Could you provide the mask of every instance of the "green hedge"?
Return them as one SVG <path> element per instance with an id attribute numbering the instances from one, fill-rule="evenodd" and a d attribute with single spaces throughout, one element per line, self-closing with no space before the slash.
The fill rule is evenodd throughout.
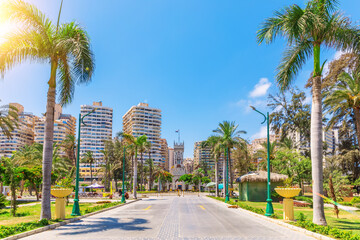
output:
<path id="1" fill-rule="evenodd" d="M 102 209 L 108 208 L 113 206 L 120 205 L 121 203 L 120 201 L 116 201 L 118 202 L 107 203 L 93 207 L 90 207 L 84 210 L 85 214 L 91 213 L 97 211 L 98 211 Z"/>
<path id="2" fill-rule="evenodd" d="M 56 222 L 60 220 L 52 220 L 51 222 L 46 219 L 41 219 L 43 220 L 16 224 L 14 225 L 4 226 L 0 226 L 0 238 L 4 238 L 15 234 L 19 234 L 19 233 L 28 231 L 48 225 L 52 222 Z M 90 207 L 84 210 L 85 214 L 101 210 L 101 209 L 108 208 L 114 206 L 122 204 L 119 200 L 118 202 L 107 203 L 93 207 Z"/>
<path id="3" fill-rule="evenodd" d="M 300 213 L 299 217 L 296 222 L 291 222 L 291 224 L 304 228 L 310 231 L 324 235 L 330 236 L 338 239 L 347 240 L 360 240 L 360 236 L 351 232 L 352 231 L 347 231 L 336 228 L 335 228 L 328 226 L 323 226 L 315 224 L 311 221 L 307 220 L 303 213 Z"/>
<path id="4" fill-rule="evenodd" d="M 0 226 L 0 238 L 4 238 L 9 236 L 12 235 L 27 231 L 28 231 L 41 227 L 48 225 L 49 225 L 50 222 L 48 220 L 44 219 L 43 219 L 39 221 L 34 221 L 25 223 L 21 223 L 9 226 Z"/>

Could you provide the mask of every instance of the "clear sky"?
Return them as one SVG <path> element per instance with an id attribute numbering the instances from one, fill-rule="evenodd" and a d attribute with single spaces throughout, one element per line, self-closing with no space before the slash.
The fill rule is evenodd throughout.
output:
<path id="1" fill-rule="evenodd" d="M 61 22 L 75 21 L 85 27 L 91 38 L 92 46 L 96 59 L 96 68 L 93 80 L 90 84 L 77 86 L 74 101 L 63 109 L 63 113 L 69 113 L 77 117 L 82 104 L 90 104 L 94 101 L 103 101 L 103 105 L 114 108 L 113 132 L 122 131 L 122 115 L 133 105 L 143 102 L 162 110 L 162 137 L 167 139 L 170 146 L 177 137 L 175 130 L 181 129 L 181 140 L 185 140 L 185 157 L 193 157 L 193 142 L 206 139 L 222 120 L 234 121 L 239 124 L 239 129 L 247 131 L 246 140 L 264 136 L 265 128 L 260 125 L 262 117 L 249 109 L 248 105 L 252 104 L 262 111 L 266 111 L 266 101 L 268 93 L 277 93 L 277 87 L 274 81 L 275 70 L 285 45 L 281 38 L 270 46 L 256 44 L 256 32 L 261 22 L 283 6 L 294 3 L 302 5 L 308 1 L 300 0 L 259 0 L 255 1 L 233 0 L 153 0 L 149 1 L 129 0 L 64 0 Z M 45 111 L 47 86 L 50 69 L 50 64 L 34 64 L 24 63 L 9 71 L 0 82 L 0 97 L 2 103 L 17 102 L 23 104 L 26 111 L 39 115 Z M 56 23 L 60 0 L 30 0 L 51 19 Z M 356 0 L 341 0 L 340 8 L 357 23 L 360 18 L 360 2 Z M 295 84 L 302 88 L 312 69 L 311 60 L 298 77 Z M 335 51 L 323 51 L 322 60 L 335 58 Z"/>

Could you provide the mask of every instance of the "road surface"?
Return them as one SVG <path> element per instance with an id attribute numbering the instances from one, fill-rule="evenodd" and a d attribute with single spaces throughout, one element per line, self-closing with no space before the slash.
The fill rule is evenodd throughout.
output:
<path id="1" fill-rule="evenodd" d="M 80 221 L 73 223 L 51 230 L 27 237 L 28 240 L 41 239 L 49 240 L 60 239 L 76 240 L 77 239 L 102 239 L 106 240 L 115 239 L 239 239 L 256 240 L 269 239 L 278 240 L 301 239 L 308 240 L 313 238 L 303 234 L 252 215 L 238 209 L 229 209 L 223 203 L 205 197 L 189 196 L 183 197 L 170 196 L 162 197 L 151 197 L 134 203 L 85 218 Z"/>

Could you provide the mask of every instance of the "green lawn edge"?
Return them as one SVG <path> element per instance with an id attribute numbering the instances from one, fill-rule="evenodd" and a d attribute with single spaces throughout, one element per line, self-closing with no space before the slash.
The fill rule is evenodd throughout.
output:
<path id="1" fill-rule="evenodd" d="M 323 226 L 315 224 L 312 222 L 308 220 L 305 219 L 307 218 L 303 215 L 293 222 L 289 222 L 290 224 L 303 228 L 312 232 L 321 234 L 326 236 L 333 237 L 337 239 L 346 240 L 360 240 L 360 236 L 356 234 L 351 231 L 343 230 L 336 228 L 328 226 Z M 231 200 L 227 203 L 231 205 L 236 205 L 241 208 L 262 215 L 266 214 L 265 213 L 264 209 L 251 206 L 248 205 L 242 202 L 236 202 L 232 200 Z M 219 197 L 207 196 L 207 197 L 220 201 L 224 202 L 224 198 Z M 271 217 L 277 219 L 281 219 L 281 217 L 277 214 L 275 214 Z"/>

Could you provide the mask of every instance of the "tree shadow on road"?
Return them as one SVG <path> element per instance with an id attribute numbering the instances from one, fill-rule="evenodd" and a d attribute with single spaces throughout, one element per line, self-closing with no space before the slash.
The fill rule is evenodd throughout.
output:
<path id="1" fill-rule="evenodd" d="M 148 227 L 140 226 L 140 225 L 148 223 L 149 221 L 145 219 L 139 218 L 134 218 L 127 222 L 121 222 L 121 219 L 108 217 L 110 218 L 101 218 L 88 221 L 88 224 L 82 221 L 73 224 L 69 224 L 54 230 L 62 231 L 66 231 L 58 233 L 61 235 L 77 235 L 89 233 L 100 232 L 116 229 L 128 231 L 143 231 L 151 228 Z M 71 232 L 68 231 L 71 230 Z"/>

